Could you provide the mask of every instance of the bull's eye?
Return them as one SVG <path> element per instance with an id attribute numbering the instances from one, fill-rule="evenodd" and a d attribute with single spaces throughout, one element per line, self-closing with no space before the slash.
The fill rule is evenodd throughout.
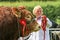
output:
<path id="1" fill-rule="evenodd" d="M 27 18 L 30 18 L 28 15 Z"/>
<path id="2" fill-rule="evenodd" d="M 25 19 L 29 21 L 31 21 L 31 15 L 26 15 Z"/>
<path id="3" fill-rule="evenodd" d="M 26 18 L 31 18 L 31 16 L 29 15 L 27 15 Z"/>

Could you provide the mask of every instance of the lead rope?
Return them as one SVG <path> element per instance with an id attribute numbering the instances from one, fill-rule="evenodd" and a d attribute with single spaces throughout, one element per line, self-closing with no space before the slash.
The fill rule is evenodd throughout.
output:
<path id="1" fill-rule="evenodd" d="M 20 19 L 19 21 L 23 28 L 22 29 L 22 36 L 24 36 L 24 32 L 26 27 L 26 20 L 24 19 Z"/>
<path id="2" fill-rule="evenodd" d="M 24 20 L 20 20 L 18 16 L 17 20 L 18 18 L 17 24 L 18 22 L 18 28 L 19 36 L 20 38 L 20 31 L 19 26 L 20 28 L 19 23 L 20 25 L 19 21 L 20 22 L 22 23 L 23 27 L 22 31 L 22 35 L 24 35 L 24 32 L 26 25 L 23 25 L 24 24 Z M 24 40 L 23 36 L 22 39 L 20 40 Z"/>

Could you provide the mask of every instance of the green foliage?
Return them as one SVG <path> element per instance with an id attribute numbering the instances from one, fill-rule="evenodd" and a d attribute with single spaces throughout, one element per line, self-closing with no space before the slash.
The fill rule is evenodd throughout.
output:
<path id="1" fill-rule="evenodd" d="M 55 12 L 55 7 L 50 5 L 47 5 L 44 10 L 44 12 L 48 18 L 49 18 L 53 20 L 55 20 L 57 16 Z"/>
<path id="2" fill-rule="evenodd" d="M 46 16 L 50 19 L 56 21 L 56 19 L 59 19 L 60 21 L 60 6 L 56 7 L 51 5 L 47 5 L 46 7 L 42 7 L 44 11 L 43 11 Z M 31 7 L 29 7 L 28 10 L 30 10 L 32 13 L 33 8 Z"/>
<path id="3" fill-rule="evenodd" d="M 60 1 L 60 0 L 0 0 L 1 1 L 5 1 L 14 2 L 19 1 L 17 2 L 22 1 Z"/>

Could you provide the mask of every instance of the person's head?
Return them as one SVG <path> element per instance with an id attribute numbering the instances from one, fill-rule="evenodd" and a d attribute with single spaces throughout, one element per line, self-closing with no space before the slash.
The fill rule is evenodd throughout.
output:
<path id="1" fill-rule="evenodd" d="M 35 6 L 33 10 L 33 15 L 37 16 L 35 17 L 39 17 L 43 14 L 43 10 L 40 5 L 36 6 Z"/>

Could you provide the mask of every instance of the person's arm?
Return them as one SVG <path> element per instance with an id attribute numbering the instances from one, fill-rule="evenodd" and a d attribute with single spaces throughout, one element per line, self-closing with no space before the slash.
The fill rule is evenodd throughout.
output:
<path id="1" fill-rule="evenodd" d="M 52 22 L 47 18 L 47 27 L 51 27 L 52 26 Z"/>

